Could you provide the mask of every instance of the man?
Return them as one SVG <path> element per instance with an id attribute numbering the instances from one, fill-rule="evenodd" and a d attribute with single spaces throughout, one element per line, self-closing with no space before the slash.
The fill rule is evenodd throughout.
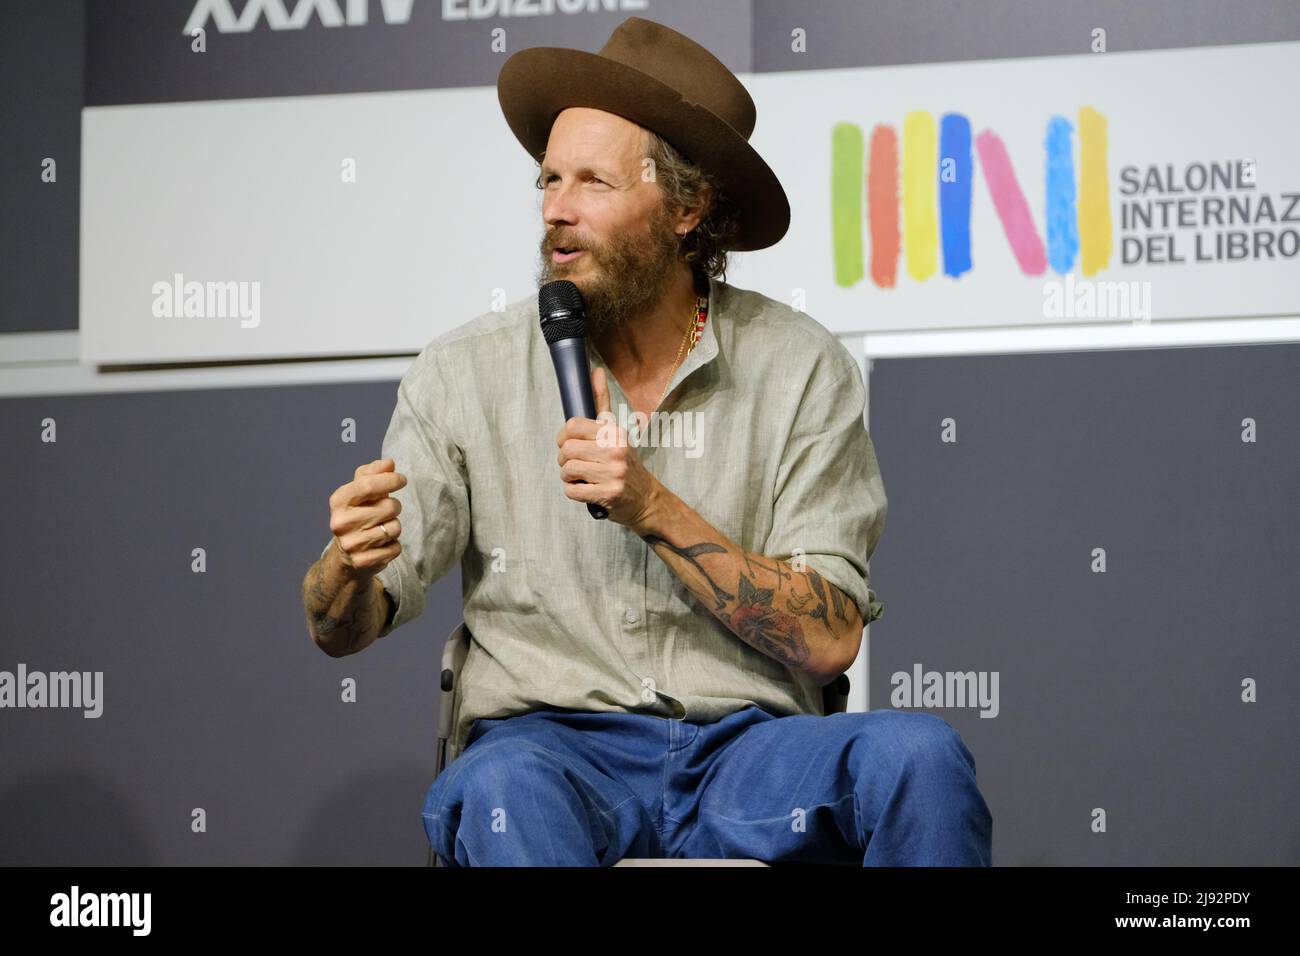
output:
<path id="1" fill-rule="evenodd" d="M 544 231 L 537 282 L 570 279 L 584 294 L 598 419 L 564 418 L 534 294 L 433 340 L 403 377 L 381 460 L 364 466 L 331 497 L 331 540 L 303 586 L 312 638 L 329 654 L 352 654 L 422 613 L 427 588 L 460 559 L 470 647 L 457 692 L 453 760 L 428 791 L 422 816 L 432 847 L 451 865 L 609 865 L 625 857 L 699 857 L 935 865 L 989 864 L 992 817 L 976 786 L 974 760 L 952 727 L 935 715 L 886 711 L 822 716 L 822 687 L 848 668 L 858 654 L 863 626 L 883 614 L 865 567 L 882 533 L 887 503 L 872 443 L 863 425 L 864 388 L 856 361 L 820 324 L 771 298 L 724 283 L 725 253 L 775 244 L 788 228 L 789 206 L 777 178 L 748 143 L 755 107 L 741 84 L 716 58 L 681 34 L 635 16 L 619 27 L 599 54 L 548 48 L 525 49 L 505 63 L 497 85 L 507 123 L 540 166 Z M 592 520 L 582 502 L 603 504 L 609 520 Z"/>

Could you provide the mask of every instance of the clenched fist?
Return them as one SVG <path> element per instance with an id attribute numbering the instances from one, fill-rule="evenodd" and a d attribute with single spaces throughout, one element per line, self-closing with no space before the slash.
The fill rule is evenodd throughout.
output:
<path id="1" fill-rule="evenodd" d="M 344 566 L 350 571 L 360 576 L 377 574 L 401 553 L 400 535 L 401 525 L 397 517 L 401 510 L 401 503 L 390 494 L 408 483 L 405 476 L 396 472 L 394 459 L 380 459 L 358 467 L 353 480 L 339 487 L 330 497 L 330 527 Z"/>

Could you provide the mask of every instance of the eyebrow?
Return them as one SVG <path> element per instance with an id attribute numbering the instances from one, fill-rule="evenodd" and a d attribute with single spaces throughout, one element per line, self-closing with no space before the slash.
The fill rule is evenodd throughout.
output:
<path id="1" fill-rule="evenodd" d="M 576 170 L 578 174 L 590 173 L 604 179 L 612 179 L 614 176 L 613 172 L 597 169 L 587 165 Z M 558 172 L 552 167 L 543 161 L 540 167 L 540 172 L 543 176 Z"/>

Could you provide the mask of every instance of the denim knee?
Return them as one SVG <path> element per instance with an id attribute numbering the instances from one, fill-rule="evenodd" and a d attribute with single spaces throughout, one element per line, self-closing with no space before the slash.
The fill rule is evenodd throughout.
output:
<path id="1" fill-rule="evenodd" d="M 491 828 L 493 815 L 503 812 L 503 808 L 491 806 L 492 802 L 503 803 L 510 790 L 511 766 L 518 768 L 521 762 L 519 750 L 485 742 L 467 749 L 441 772 L 427 791 L 422 810 L 422 822 L 431 846 L 436 854 L 449 866 L 459 865 L 456 859 L 456 847 L 465 813 L 473 814 L 481 825 Z"/>
<path id="2" fill-rule="evenodd" d="M 426 799 L 424 810 L 426 815 L 438 816 L 450 801 L 475 804 L 481 798 L 491 799 L 495 796 L 510 792 L 512 779 L 517 782 L 525 766 L 549 765 L 550 761 L 536 759 L 540 754 L 544 758 L 546 753 L 544 749 L 517 739 L 504 739 L 500 741 L 483 741 L 472 748 L 468 748 L 440 774 L 431 787 Z"/>
<path id="3" fill-rule="evenodd" d="M 426 830 L 441 839 L 454 840 L 466 824 L 486 832 L 505 830 L 526 819 L 538 838 L 563 837 L 573 844 L 597 844 L 604 839 L 603 821 L 616 811 L 601 792 L 593 788 L 547 748 L 517 737 L 504 737 L 497 740 L 482 740 L 458 759 L 435 782 L 426 799 L 424 814 Z M 578 823 L 557 811 L 566 806 L 578 809 Z"/>
<path id="4" fill-rule="evenodd" d="M 926 768 L 938 769 L 955 763 L 968 769 L 973 776 L 976 770 L 974 757 L 954 727 L 939 715 L 922 712 L 894 712 L 896 719 L 890 743 L 906 767 L 914 770 Z"/>
<path id="5" fill-rule="evenodd" d="M 939 715 L 920 712 L 900 713 L 906 720 L 900 724 L 895 743 L 902 755 L 902 772 L 909 777 L 909 787 L 916 788 L 928 785 L 941 790 L 946 794 L 945 804 L 961 816 L 968 816 L 986 830 L 991 824 L 991 814 L 977 784 L 975 759 L 956 729 Z"/>

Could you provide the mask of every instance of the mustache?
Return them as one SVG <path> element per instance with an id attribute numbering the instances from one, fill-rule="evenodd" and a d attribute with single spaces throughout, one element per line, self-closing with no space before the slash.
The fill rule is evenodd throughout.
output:
<path id="1" fill-rule="evenodd" d="M 566 236 L 557 238 L 553 237 L 546 237 L 543 243 L 543 247 L 545 251 L 549 252 L 559 248 L 590 250 L 593 248 L 591 244 L 584 241 L 572 239 Z"/>

